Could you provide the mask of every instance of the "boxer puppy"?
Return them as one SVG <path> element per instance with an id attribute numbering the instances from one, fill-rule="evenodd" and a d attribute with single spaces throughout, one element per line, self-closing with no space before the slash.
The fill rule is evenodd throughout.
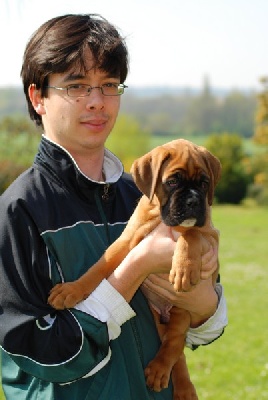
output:
<path id="1" fill-rule="evenodd" d="M 183 139 L 178 139 L 157 147 L 134 162 L 130 169 L 137 187 L 144 193 L 121 236 L 108 248 L 98 262 L 76 281 L 56 285 L 50 292 L 48 302 L 56 309 L 70 308 L 87 297 L 103 279 L 108 277 L 122 261 L 131 249 L 135 246 L 162 221 L 179 234 L 173 258 L 169 279 L 175 291 L 188 291 L 198 284 L 200 277 L 202 255 L 207 252 L 210 247 L 218 248 L 219 232 L 213 227 L 210 215 L 210 206 L 212 205 L 215 187 L 220 177 L 221 167 L 219 160 L 206 149 Z M 145 284 L 142 290 L 148 298 L 162 342 L 161 346 L 155 358 L 150 362 L 145 371 L 147 385 L 155 391 L 159 391 L 168 386 L 171 372 L 174 386 L 174 399 L 194 400 L 198 398 L 191 382 L 183 352 L 186 334 L 191 322 L 191 316 L 189 312 L 164 303 L 162 298 L 151 292 Z M 212 281 L 215 286 L 218 270 L 213 274 Z M 160 321 L 158 311 L 162 316 Z M 159 324 L 165 320 L 166 324 Z"/>

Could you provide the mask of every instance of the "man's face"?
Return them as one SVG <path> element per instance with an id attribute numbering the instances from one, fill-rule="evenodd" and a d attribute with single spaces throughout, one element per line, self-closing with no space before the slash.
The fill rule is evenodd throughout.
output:
<path id="1" fill-rule="evenodd" d="M 95 150 L 102 149 L 106 140 L 114 125 L 118 114 L 120 103 L 120 96 L 104 96 L 100 90 L 96 88 L 92 90 L 88 96 L 82 97 L 69 97 L 66 90 L 59 90 L 52 88 L 48 88 L 48 97 L 42 98 L 41 112 L 45 135 L 50 139 L 62 146 L 67 150 L 75 157 L 83 152 L 90 150 Z M 50 76 L 48 85 L 52 86 L 65 88 L 70 85 L 79 84 L 86 84 L 94 87 L 109 83 L 116 84 L 120 83 L 119 77 L 111 77 L 106 73 L 97 69 L 91 69 L 89 64 L 88 72 L 84 74 L 79 71 L 74 70 L 61 74 L 54 74 Z M 88 63 L 92 65 L 89 58 Z"/>

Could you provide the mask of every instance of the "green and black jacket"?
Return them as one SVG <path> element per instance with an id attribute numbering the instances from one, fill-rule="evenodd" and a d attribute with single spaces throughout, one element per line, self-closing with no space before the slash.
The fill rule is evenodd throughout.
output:
<path id="1" fill-rule="evenodd" d="M 120 235 L 136 205 L 140 195 L 129 175 L 124 174 L 121 162 L 106 149 L 104 164 L 107 183 L 100 183 L 90 180 L 80 171 L 72 157 L 62 148 L 43 137 L 33 166 L 12 183 L 0 199 L 0 341 L 2 351 L 2 382 L 7 400 L 149 400 L 153 399 L 172 400 L 172 386 L 160 393 L 148 391 L 144 378 L 144 368 L 157 352 L 159 340 L 147 303 L 141 292 L 137 292 L 130 305 L 131 311 L 123 323 L 118 337 L 110 341 L 107 324 L 99 319 L 76 309 L 55 311 L 47 303 L 49 291 L 56 283 L 76 279 L 98 260 L 108 246 Z"/>

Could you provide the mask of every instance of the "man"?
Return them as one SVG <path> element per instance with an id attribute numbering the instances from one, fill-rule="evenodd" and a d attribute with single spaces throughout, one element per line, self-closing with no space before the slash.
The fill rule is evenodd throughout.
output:
<path id="1" fill-rule="evenodd" d="M 143 369 L 156 353 L 159 346 L 159 339 L 148 305 L 138 287 L 151 273 L 165 273 L 169 272 L 174 243 L 168 228 L 161 225 L 132 251 L 108 279 L 101 282 L 92 294 L 75 308 L 56 311 L 47 304 L 50 289 L 57 283 L 76 279 L 100 258 L 107 246 L 119 236 L 133 211 L 140 194 L 129 176 L 123 173 L 122 163 L 103 146 L 116 121 L 128 68 L 128 56 L 125 44 L 115 28 L 104 19 L 95 15 L 67 15 L 55 18 L 43 24 L 34 34 L 26 47 L 21 74 L 30 116 L 44 131 L 33 166 L 18 178 L 1 197 L 0 206 L 1 229 L 0 238 L 0 335 L 2 350 L 2 383 L 7 400 L 21 399 L 72 400 L 127 400 L 172 399 L 172 384 L 160 393 L 151 392 L 146 386 Z M 196 313 L 198 322 L 189 334 L 188 342 L 193 345 L 209 343 L 221 334 L 226 323 L 224 300 L 219 287 L 218 295 L 204 279 L 192 293 L 175 294 L 167 284 L 162 290 L 174 305 L 183 306 Z M 203 257 L 203 278 L 210 276 L 215 269 L 217 255 L 211 251 Z"/>

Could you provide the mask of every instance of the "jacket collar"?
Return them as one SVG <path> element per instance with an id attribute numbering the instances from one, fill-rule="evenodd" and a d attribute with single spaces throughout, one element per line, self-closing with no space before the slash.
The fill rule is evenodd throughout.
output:
<path id="1" fill-rule="evenodd" d="M 50 174 L 50 177 L 57 181 L 61 186 L 64 185 L 71 189 L 82 191 L 84 195 L 89 191 L 91 192 L 98 187 L 103 187 L 109 185 L 110 187 L 117 182 L 123 173 L 123 166 L 120 160 L 111 152 L 105 148 L 103 168 L 106 180 L 103 182 L 98 182 L 89 178 L 81 171 L 76 162 L 69 152 L 64 148 L 43 135 L 39 147 L 35 160 L 36 164 Z"/>

